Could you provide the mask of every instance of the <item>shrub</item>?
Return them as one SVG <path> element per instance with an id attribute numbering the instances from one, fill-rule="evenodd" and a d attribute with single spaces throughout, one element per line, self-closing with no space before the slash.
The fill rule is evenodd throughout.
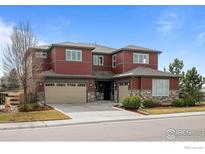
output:
<path id="1" fill-rule="evenodd" d="M 22 103 L 18 105 L 18 110 L 21 112 L 28 112 L 33 110 L 32 105 L 29 103 Z"/>
<path id="2" fill-rule="evenodd" d="M 126 97 L 123 101 L 122 103 L 124 108 L 133 109 L 138 109 L 140 106 L 140 98 L 139 98 L 135 96 L 128 96 L 130 97 Z"/>
<path id="3" fill-rule="evenodd" d="M 184 99 L 177 99 L 172 102 L 172 106 L 179 107 L 184 107 L 185 106 Z"/>
<path id="4" fill-rule="evenodd" d="M 191 106 L 195 106 L 196 102 L 192 97 L 188 96 L 184 97 L 186 98 L 181 99 L 177 99 L 172 102 L 172 105 L 176 107 L 180 107 Z"/>
<path id="5" fill-rule="evenodd" d="M 143 103 L 143 106 L 147 108 L 157 107 L 156 106 L 156 102 L 154 100 L 150 99 L 147 100 L 146 99 Z"/>
<path id="6" fill-rule="evenodd" d="M 38 103 L 22 103 L 18 105 L 18 110 L 21 112 L 38 111 L 43 109 L 43 107 L 42 109 Z"/>
<path id="7" fill-rule="evenodd" d="M 184 97 L 184 102 L 185 106 L 195 106 L 196 101 L 191 97 L 189 96 L 185 98 Z"/>

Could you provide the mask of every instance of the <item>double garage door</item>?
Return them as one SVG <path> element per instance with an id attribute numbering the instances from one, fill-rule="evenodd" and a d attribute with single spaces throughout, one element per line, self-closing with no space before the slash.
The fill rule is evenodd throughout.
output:
<path id="1" fill-rule="evenodd" d="M 86 103 L 87 94 L 86 91 L 86 83 L 45 83 L 45 99 L 46 103 Z"/>

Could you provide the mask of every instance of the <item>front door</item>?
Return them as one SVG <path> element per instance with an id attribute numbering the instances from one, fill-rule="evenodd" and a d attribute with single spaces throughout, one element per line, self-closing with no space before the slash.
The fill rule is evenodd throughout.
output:
<path id="1" fill-rule="evenodd" d="M 112 97 L 112 82 L 110 81 L 96 81 L 96 90 L 95 88 L 96 92 L 95 90 L 96 94 L 96 100 L 100 101 L 103 100 L 110 100 L 112 99 L 111 95 Z"/>
<path id="2" fill-rule="evenodd" d="M 104 82 L 104 100 L 110 100 L 111 98 L 111 82 Z"/>

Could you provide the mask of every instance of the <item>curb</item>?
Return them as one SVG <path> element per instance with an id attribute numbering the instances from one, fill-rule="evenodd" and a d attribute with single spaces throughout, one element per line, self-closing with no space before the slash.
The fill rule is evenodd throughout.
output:
<path id="1" fill-rule="evenodd" d="M 38 121 L 39 124 L 39 122 L 43 123 L 41 125 L 33 126 L 32 124 L 29 126 L 24 126 L 5 127 L 1 128 L 1 123 L 0 126 L 0 130 L 11 130 L 20 129 L 37 128 L 41 128 L 63 126 L 75 125 L 88 124 L 105 123 L 113 122 L 117 122 L 132 121 L 145 120 L 162 119 L 167 119 L 179 117 L 184 117 L 197 116 L 201 116 L 205 115 L 205 112 L 202 113 L 189 115 L 173 115 L 165 116 L 161 117 L 163 116 L 158 116 L 148 117 L 148 116 L 136 118 L 128 119 L 130 118 L 126 119 L 123 119 L 109 120 L 94 121 L 82 122 L 70 123 L 54 124 L 47 124 L 46 121 Z M 26 121 L 25 123 L 27 123 Z M 13 122 L 12 124 L 14 124 Z"/>

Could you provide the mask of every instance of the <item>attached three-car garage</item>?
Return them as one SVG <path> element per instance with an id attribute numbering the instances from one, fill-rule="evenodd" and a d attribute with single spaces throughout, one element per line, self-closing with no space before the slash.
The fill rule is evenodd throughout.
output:
<path id="1" fill-rule="evenodd" d="M 56 83 L 53 82 L 49 83 L 45 83 L 45 102 L 49 104 L 50 103 L 86 103 L 87 96 L 86 87 L 86 83 Z"/>

